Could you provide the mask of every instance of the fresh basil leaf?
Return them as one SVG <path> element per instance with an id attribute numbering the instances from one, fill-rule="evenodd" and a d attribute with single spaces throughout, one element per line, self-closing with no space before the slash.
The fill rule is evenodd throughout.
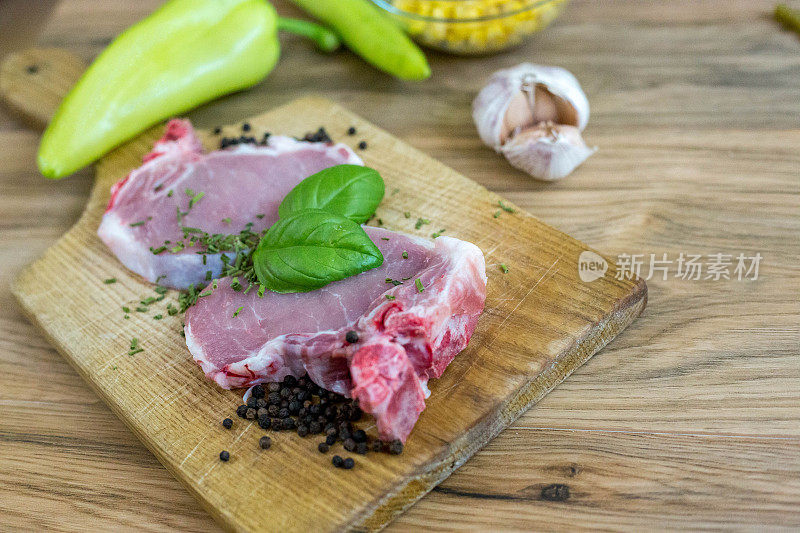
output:
<path id="1" fill-rule="evenodd" d="M 331 282 L 346 278 L 377 267 L 383 263 L 383 255 L 359 224 L 347 218 L 317 209 L 308 209 L 289 214 L 275 223 L 262 238 L 253 255 L 254 269 L 260 283 L 270 290 L 278 293 L 305 292 L 320 288 Z"/>
<path id="2" fill-rule="evenodd" d="M 279 217 L 283 218 L 294 212 L 309 208 L 326 210 L 334 214 L 346 217 L 360 224 L 366 222 L 374 213 L 385 193 L 385 185 L 379 173 L 371 168 L 357 165 L 343 164 L 327 168 L 308 177 L 299 183 L 284 199 L 279 207 Z"/>

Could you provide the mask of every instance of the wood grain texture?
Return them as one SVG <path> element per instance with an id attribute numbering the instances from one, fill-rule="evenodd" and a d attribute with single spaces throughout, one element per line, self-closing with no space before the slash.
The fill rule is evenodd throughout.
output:
<path id="1" fill-rule="evenodd" d="M 275 72 L 256 88 L 193 111 L 192 120 L 204 127 L 237 120 L 313 91 L 335 100 L 553 225 L 608 253 L 760 252 L 766 257 L 757 283 L 650 280 L 648 309 L 630 328 L 474 456 L 463 467 L 391 524 L 388 531 L 474 529 L 743 529 L 800 527 L 800 491 L 795 484 L 800 460 L 800 375 L 798 371 L 800 266 L 800 199 L 797 106 L 800 96 L 800 39 L 777 28 L 768 16 L 775 4 L 767 0 L 572 1 L 562 18 L 524 46 L 499 56 L 465 60 L 432 53 L 433 79 L 421 84 L 400 84 L 373 72 L 346 52 L 325 58 L 297 38 L 283 36 L 284 54 Z M 22 316 L 7 288 L 10 280 L 78 220 L 92 185 L 89 172 L 58 182 L 43 181 L 34 168 L 37 135 L 0 112 L 0 440 L 0 510 L 0 529 L 217 531 L 214 522 Z M 480 145 L 469 117 L 469 102 L 491 71 L 526 60 L 567 67 L 579 77 L 590 98 L 593 113 L 585 138 L 601 150 L 565 181 L 555 184 L 535 184 Z M 37 43 L 67 48 L 89 61 L 113 35 L 153 9 L 160 1 L 70 0 L 61 3 Z M 536 489 L 555 483 L 577 485 L 565 503 L 538 499 Z M 274 2 L 282 14 L 299 14 L 285 2 Z"/>
<path id="2" fill-rule="evenodd" d="M 96 166 L 97 180 L 80 222 L 19 277 L 12 289 L 23 309 L 106 402 L 226 528 L 252 532 L 267 522 L 282 530 L 379 529 L 450 474 L 483 445 L 618 334 L 645 308 L 647 287 L 642 280 L 617 280 L 613 263 L 607 277 L 586 284 L 578 278 L 578 256 L 588 247 L 521 212 L 496 217 L 500 198 L 325 99 L 305 98 L 248 120 L 258 138 L 265 130 L 298 137 L 321 126 L 344 141 L 346 129 L 354 125 L 370 147 L 362 153 L 365 163 L 382 173 L 389 193 L 375 215 L 387 228 L 426 235 L 445 227 L 447 234 L 473 242 L 485 251 L 489 278 L 486 308 L 469 346 L 432 386 L 427 406 L 401 458 L 374 454 L 358 460 L 358 468 L 344 476 L 329 465 L 329 456 L 315 453 L 315 440 L 286 435 L 267 454 L 257 447 L 258 424 L 238 423 L 235 432 L 223 430 L 218 421 L 234 412 L 239 394 L 216 389 L 203 378 L 179 335 L 182 316 L 170 317 L 154 306 L 125 320 L 121 305 L 134 309 L 154 288 L 126 270 L 95 236 L 113 184 L 136 168 L 164 128 L 160 125 L 103 158 Z M 10 105 L 39 111 L 38 121 L 46 121 L 49 108 L 24 102 L 31 88 L 4 96 Z M 13 56 L 4 72 L 7 80 L 14 79 L 14 67 L 28 63 Z M 125 355 L 132 338 L 137 338 L 145 351 L 133 357 Z M 53 64 L 61 54 L 49 58 L 45 50 L 23 54 Z M 220 137 L 201 132 L 206 148 L 213 149 Z M 229 449 L 234 460 L 222 464 L 217 457 L 220 449 Z M 414 230 L 417 217 L 429 218 L 430 224 Z M 222 136 L 240 131 L 238 124 L 223 129 Z M 15 73 L 20 80 L 30 75 L 27 67 Z M 512 271 L 504 274 L 498 265 L 507 264 Z M 110 286 L 102 280 L 112 277 L 119 281 Z M 157 312 L 166 318 L 154 321 Z"/>

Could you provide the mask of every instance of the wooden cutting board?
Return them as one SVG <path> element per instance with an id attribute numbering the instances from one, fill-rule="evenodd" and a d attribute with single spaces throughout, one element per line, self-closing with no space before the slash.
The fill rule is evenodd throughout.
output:
<path id="1" fill-rule="evenodd" d="M 109 187 L 137 166 L 163 128 L 155 128 L 109 154 L 97 164 L 95 185 L 80 221 L 14 282 L 13 291 L 25 312 L 113 410 L 222 525 L 232 530 L 374 530 L 382 527 L 458 468 L 475 452 L 629 325 L 645 307 L 647 291 L 642 279 L 616 280 L 617 266 L 609 260 L 606 274 L 593 282 L 581 281 L 578 270 L 579 256 L 589 247 L 524 213 L 499 210 L 500 197 L 335 104 L 319 98 L 305 98 L 249 119 L 256 136 L 265 131 L 300 136 L 323 125 L 335 140 L 354 145 L 364 139 L 369 149 L 358 152 L 368 165 L 381 171 L 388 193 L 377 214 L 386 228 L 426 236 L 437 231 L 476 243 L 486 254 L 488 280 L 487 306 L 469 346 L 431 386 L 432 395 L 401 456 L 378 454 L 355 456 L 357 466 L 350 472 L 332 468 L 329 455 L 316 452 L 319 437 L 300 439 L 296 434 L 272 433 L 273 448 L 262 452 L 256 442 L 264 432 L 256 425 L 236 418 L 232 430 L 222 429 L 221 420 L 232 415 L 241 398 L 241 392 L 224 391 L 208 382 L 191 359 L 181 336 L 181 315 L 154 320 L 158 307 L 123 319 L 122 305 L 135 307 L 142 298 L 153 295 L 153 286 L 125 270 L 99 240 L 95 233 L 109 195 Z M 82 64 L 62 51 L 30 50 L 8 58 L 0 69 L 0 97 L 30 123 L 44 125 L 59 98 L 83 70 Z M 128 357 L 131 338 L 138 338 L 144 351 Z M 200 131 L 207 149 L 215 148 L 218 138 Z M 230 450 L 231 460 L 225 464 L 217 458 L 221 449 Z M 432 223 L 415 230 L 417 217 L 430 219 Z M 351 125 L 358 129 L 357 137 L 344 134 Z M 240 125 L 230 125 L 224 131 L 238 133 Z M 504 161 L 487 149 L 485 157 Z M 175 300 L 173 290 L 161 304 Z M 114 285 L 102 281 L 114 277 Z"/>

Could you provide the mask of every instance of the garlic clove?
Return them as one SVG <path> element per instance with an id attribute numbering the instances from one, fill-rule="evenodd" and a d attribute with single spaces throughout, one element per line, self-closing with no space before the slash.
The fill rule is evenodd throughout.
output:
<path id="1" fill-rule="evenodd" d="M 482 141 L 499 152 L 502 145 L 517 127 L 523 128 L 541 122 L 551 120 L 556 123 L 572 125 L 582 131 L 588 122 L 589 116 L 589 107 L 588 100 L 576 78 L 568 71 L 562 68 L 523 63 L 517 66 L 495 72 L 473 102 L 473 118 Z"/>
<path id="2" fill-rule="evenodd" d="M 596 149 L 587 147 L 580 134 L 589 121 L 589 103 L 576 78 L 566 69 L 524 63 L 514 67 L 498 71 L 492 76 L 473 102 L 473 118 L 483 142 L 505 156 L 512 165 L 530 174 L 535 178 L 549 181 L 563 178 L 589 157 Z"/>
<path id="3" fill-rule="evenodd" d="M 590 148 L 585 144 L 577 127 L 550 123 L 540 123 L 540 125 L 517 132 L 507 143 L 502 146 L 501 151 L 508 161 L 515 167 L 540 180 L 551 181 L 559 180 L 569 174 L 595 152 L 597 148 Z"/>

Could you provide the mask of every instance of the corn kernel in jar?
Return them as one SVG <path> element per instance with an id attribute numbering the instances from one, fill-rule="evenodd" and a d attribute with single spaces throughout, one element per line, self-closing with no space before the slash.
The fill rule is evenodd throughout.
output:
<path id="1" fill-rule="evenodd" d="M 567 0 L 392 0 L 391 5 L 393 15 L 404 24 L 407 31 L 419 42 L 433 48 L 460 54 L 477 54 L 497 51 L 520 43 L 524 37 L 545 27 L 560 14 Z M 375 1 L 379 5 L 387 1 Z"/>

